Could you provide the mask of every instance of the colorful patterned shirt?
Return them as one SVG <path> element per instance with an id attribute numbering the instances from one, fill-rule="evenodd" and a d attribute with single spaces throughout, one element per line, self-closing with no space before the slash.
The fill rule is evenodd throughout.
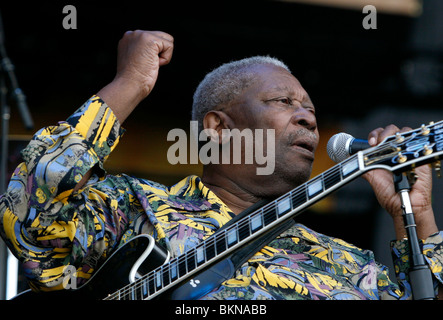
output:
<path id="1" fill-rule="evenodd" d="M 22 153 L 24 161 L 14 172 L 6 192 L 0 199 L 0 234 L 16 257 L 20 260 L 31 287 L 37 291 L 61 290 L 68 265 L 76 267 L 78 285 L 84 284 L 111 253 L 138 234 L 151 234 L 174 258 L 206 239 L 235 216 L 233 212 L 196 176 L 189 176 L 170 188 L 152 181 L 123 175 L 108 175 L 103 168 L 105 160 L 116 146 L 124 132 L 110 108 L 98 97 L 94 96 L 64 122 L 39 130 Z M 360 249 L 344 241 L 318 233 L 301 224 L 295 224 L 254 255 L 237 270 L 234 276 L 206 295 L 202 299 L 406 299 L 412 297 L 408 274 L 408 248 L 406 240 L 391 242 L 398 284 L 389 279 L 387 268 L 376 262 L 371 251 Z M 435 287 L 443 281 L 443 256 L 442 252 L 443 236 L 440 232 L 420 243 L 433 275 Z M 83 188 L 74 192 L 74 187 L 92 167 L 95 173 Z"/>

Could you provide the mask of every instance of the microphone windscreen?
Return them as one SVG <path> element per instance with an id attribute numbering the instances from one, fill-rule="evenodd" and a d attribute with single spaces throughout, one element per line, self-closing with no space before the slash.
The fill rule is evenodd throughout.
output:
<path id="1" fill-rule="evenodd" d="M 350 142 L 353 138 L 352 136 L 346 133 L 338 133 L 331 137 L 327 145 L 327 152 L 329 156 L 334 162 L 338 163 L 344 160 L 350 156 L 349 150 L 349 146 Z"/>

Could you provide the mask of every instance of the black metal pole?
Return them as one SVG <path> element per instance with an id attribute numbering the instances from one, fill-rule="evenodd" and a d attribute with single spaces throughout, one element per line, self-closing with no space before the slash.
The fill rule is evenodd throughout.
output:
<path id="1" fill-rule="evenodd" d="M 22 118 L 25 128 L 29 130 L 34 128 L 33 121 L 26 102 L 26 97 L 21 89 L 18 84 L 14 71 L 15 68 L 8 56 L 6 50 L 5 43 L 4 39 L 5 39 L 1 13 L 0 11 L 0 57 L 1 67 L 4 74 L 8 78 L 10 85 L 11 90 L 10 91 L 12 96 L 16 102 L 17 107 Z"/>
<path id="2" fill-rule="evenodd" d="M 426 263 L 424 256 L 419 245 L 419 240 L 417 235 L 414 214 L 412 210 L 412 205 L 410 199 L 409 192 L 411 188 L 409 181 L 405 173 L 394 174 L 394 181 L 395 187 L 401 198 L 404 223 L 407 234 L 410 251 L 410 268 L 409 275 L 413 297 L 414 300 L 432 300 L 436 299 L 433 284 L 432 274 L 429 267 Z"/>
<path id="3" fill-rule="evenodd" d="M 33 129 L 34 124 L 26 102 L 26 98 L 19 86 L 14 71 L 14 67 L 11 61 L 7 55 L 5 45 L 2 18 L 0 12 L 0 97 L 2 130 L 1 143 L 0 166 L 0 195 L 6 193 L 6 186 L 8 179 L 8 172 L 7 168 L 8 162 L 9 124 L 10 114 L 10 109 L 7 102 L 8 93 L 10 93 L 12 97 L 15 101 L 24 125 L 26 129 Z M 7 278 L 8 272 L 17 272 L 17 270 L 8 270 L 8 258 L 10 254 L 4 242 L 0 238 L 0 300 L 7 298 Z M 8 84 L 10 89 L 8 92 Z"/>
<path id="4" fill-rule="evenodd" d="M 2 68 L 0 66 L 0 98 L 2 131 L 1 142 L 0 167 L 0 195 L 5 193 L 6 189 L 7 160 L 8 150 L 8 142 L 9 120 L 10 114 L 9 107 L 6 102 L 6 98 L 7 88 L 6 88 L 4 76 Z M 6 300 L 7 275 L 7 267 L 8 251 L 5 243 L 0 238 L 0 300 Z"/>

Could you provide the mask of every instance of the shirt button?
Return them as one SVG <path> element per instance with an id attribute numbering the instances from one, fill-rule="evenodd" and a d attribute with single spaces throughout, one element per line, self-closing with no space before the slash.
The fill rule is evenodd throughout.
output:
<path id="1" fill-rule="evenodd" d="M 110 139 L 108 139 L 107 142 L 108 146 L 111 147 L 114 145 L 114 140 Z"/>
<path id="2" fill-rule="evenodd" d="M 428 258 L 432 258 L 434 256 L 434 252 L 432 251 L 428 251 L 427 250 L 426 255 Z"/>

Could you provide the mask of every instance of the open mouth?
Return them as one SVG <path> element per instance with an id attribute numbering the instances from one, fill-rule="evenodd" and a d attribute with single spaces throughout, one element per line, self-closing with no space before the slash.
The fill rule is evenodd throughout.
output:
<path id="1" fill-rule="evenodd" d="M 294 145 L 307 150 L 311 152 L 315 151 L 314 150 L 314 148 L 311 144 L 303 143 L 298 143 L 294 144 Z"/>
<path id="2" fill-rule="evenodd" d="M 292 142 L 292 146 L 296 146 L 300 148 L 304 149 L 312 153 L 314 152 L 315 148 L 315 143 L 311 141 L 305 140 L 300 140 L 302 139 L 298 140 L 293 143 Z"/>
<path id="3" fill-rule="evenodd" d="M 315 156 L 314 154 L 315 150 L 315 142 L 305 139 L 299 139 L 297 140 L 291 144 L 291 148 L 292 148 L 300 155 L 302 155 L 311 161 L 313 161 Z"/>

